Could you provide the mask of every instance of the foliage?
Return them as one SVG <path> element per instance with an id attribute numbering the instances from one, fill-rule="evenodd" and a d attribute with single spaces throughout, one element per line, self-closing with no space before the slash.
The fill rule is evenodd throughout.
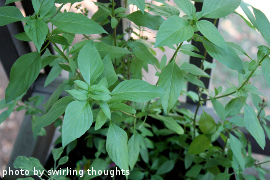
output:
<path id="1" fill-rule="evenodd" d="M 270 118 L 265 113 L 264 109 L 268 103 L 260 96 L 264 96 L 248 81 L 262 71 L 268 86 L 270 86 L 270 49 L 266 46 L 259 46 L 257 59 L 252 59 L 239 45 L 225 40 L 215 26 L 216 20 L 232 13 L 240 6 L 248 17 L 246 21 L 250 27 L 257 29 L 269 45 L 270 41 L 269 30 L 270 24 L 267 18 L 260 10 L 253 8 L 254 16 L 247 4 L 240 0 L 204 0 L 202 10 L 198 13 L 190 0 L 175 0 L 175 6 L 159 0 L 159 5 L 138 0 L 130 0 L 129 3 L 137 7 L 137 12 L 127 13 L 127 6 L 115 8 L 115 2 L 105 3 L 94 2 L 99 8 L 90 20 L 87 16 L 88 10 L 81 8 L 80 0 L 32 0 L 35 13 L 30 16 L 24 17 L 17 7 L 7 5 L 15 0 L 6 0 L 7 6 L 0 7 L 0 25 L 3 26 L 16 21 L 23 21 L 25 32 L 15 36 L 18 40 L 33 41 L 38 51 L 21 56 L 11 68 L 10 81 L 6 91 L 5 99 L 0 101 L 0 109 L 8 108 L 0 116 L 1 124 L 15 110 L 26 109 L 26 113 L 33 115 L 32 128 L 35 137 L 46 134 L 44 127 L 54 123 L 61 133 L 61 137 L 55 142 L 63 146 L 53 150 L 54 167 L 50 170 L 45 170 L 37 159 L 19 156 L 14 163 L 14 167 L 29 171 L 33 176 L 33 166 L 45 172 L 42 178 L 55 179 L 67 179 L 66 174 L 54 175 L 49 172 L 56 170 L 69 161 L 64 152 L 68 154 L 76 147 L 78 138 L 84 137 L 85 146 L 95 153 L 90 159 L 92 163 L 87 165 L 89 159 L 76 159 L 87 167 L 100 170 L 120 168 L 126 171 L 126 177 L 132 179 L 163 179 L 174 173 L 180 178 L 201 179 L 227 179 L 235 175 L 237 179 L 252 178 L 243 174 L 243 170 L 250 167 L 256 169 L 263 180 L 266 171 L 260 166 L 265 162 L 259 162 L 251 156 L 251 147 L 249 137 L 253 137 L 263 150 L 266 145 L 266 137 L 270 135 L 270 128 L 266 125 Z M 237 71 L 240 85 L 231 84 L 231 88 L 225 90 L 217 87 L 214 92 L 206 88 L 200 77 L 212 78 L 204 71 L 215 66 L 205 61 L 207 53 L 227 68 Z M 43 102 L 42 96 L 35 96 L 24 102 L 20 101 L 30 87 L 37 78 L 41 70 L 49 64 L 52 68 L 43 86 L 46 86 L 53 82 L 63 70 L 69 72 L 69 78 L 60 85 L 43 106 L 44 110 L 38 108 Z M 178 99 L 180 95 L 188 95 L 198 104 L 195 112 L 180 108 Z M 176 57 L 179 52 L 198 58 L 201 63 L 200 67 L 187 63 L 178 64 Z M 148 71 L 148 66 L 154 66 L 158 80 L 155 86 L 143 80 L 142 70 Z M 123 35 L 117 35 L 116 30 L 122 18 L 134 22 L 133 27 L 128 27 Z M 156 32 L 156 39 L 152 43 L 143 33 L 148 29 Z M 63 10 L 66 3 L 76 4 L 79 13 Z M 210 100 L 217 115 L 213 116 L 202 104 Z M 185 43 L 193 41 L 201 43 L 207 51 L 201 53 L 195 46 Z M 186 83 L 197 85 L 198 93 L 186 91 Z M 168 59 L 164 46 L 174 50 L 174 54 Z M 156 57 L 156 49 L 161 50 L 165 56 L 159 61 Z M 84 38 L 72 46 L 76 34 L 82 34 Z M 57 54 L 53 54 L 45 50 L 51 42 Z M 255 109 L 246 103 L 248 96 L 252 96 Z M 102 27 L 109 23 L 113 33 L 109 34 Z M 220 103 L 219 98 L 232 97 L 227 104 Z M 246 138 L 239 128 L 244 126 L 250 134 Z M 90 179 L 96 177 L 85 173 L 81 179 Z M 218 137 L 223 141 L 224 146 L 216 144 Z M 63 91 L 67 92 L 68 96 L 58 99 Z M 247 56 L 251 61 L 242 61 L 241 56 Z M 203 100 L 202 94 L 206 94 L 209 98 Z M 200 107 L 204 110 L 200 116 L 198 112 Z M 215 19 L 213 24 L 206 18 Z M 53 25 L 51 29 L 47 28 L 49 24 Z"/>

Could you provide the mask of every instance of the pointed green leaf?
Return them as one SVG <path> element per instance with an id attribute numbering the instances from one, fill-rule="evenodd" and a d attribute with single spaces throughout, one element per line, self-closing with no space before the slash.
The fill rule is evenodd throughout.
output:
<path id="1" fill-rule="evenodd" d="M 47 25 L 44 21 L 36 19 L 35 20 L 31 20 L 27 22 L 25 26 L 24 25 L 25 32 L 27 35 L 33 42 L 37 48 L 37 49 L 39 52 L 46 38 L 47 34 L 49 30 Z"/>
<path id="2" fill-rule="evenodd" d="M 248 105 L 246 105 L 244 111 L 244 120 L 246 129 L 247 129 L 257 142 L 260 146 L 263 150 L 265 146 L 265 135 L 262 127 L 253 108 Z"/>
<path id="3" fill-rule="evenodd" d="M 27 158 L 29 157 L 22 156 L 18 156 L 15 160 L 13 164 L 14 168 L 19 169 L 21 169 L 25 171 L 29 171 L 29 176 L 34 175 L 34 168 L 38 171 L 43 172 L 44 169 L 39 160 L 35 158 L 31 157 Z"/>
<path id="4" fill-rule="evenodd" d="M 230 145 L 234 155 L 235 155 L 236 158 L 242 170 L 246 169 L 245 168 L 245 160 L 243 156 L 241 151 L 242 147 L 241 143 L 236 137 L 231 134 L 230 135 Z"/>
<path id="5" fill-rule="evenodd" d="M 37 52 L 31 52 L 33 53 L 29 53 L 22 56 L 18 59 L 16 61 L 13 65 L 11 69 L 10 78 L 8 86 L 7 86 L 5 95 L 6 103 L 11 102 L 11 101 L 16 99 L 23 95 L 28 89 L 38 76 L 41 69 L 41 58 L 39 53 Z"/>
<path id="6" fill-rule="evenodd" d="M 184 134 L 184 130 L 183 129 L 176 121 L 176 120 L 171 117 L 167 117 L 158 115 L 149 115 L 152 117 L 159 120 L 164 122 L 165 126 L 169 129 L 177 133 L 178 134 Z"/>
<path id="7" fill-rule="evenodd" d="M 61 13 L 55 16 L 50 22 L 57 27 L 65 30 L 66 32 L 78 34 L 96 34 L 107 33 L 99 24 L 85 16 L 84 15 L 71 12 L 64 12 L 66 13 Z"/>
<path id="8" fill-rule="evenodd" d="M 186 21 L 182 18 L 177 16 L 172 16 L 162 23 L 157 33 L 155 47 L 168 46 L 170 46 L 174 44 L 178 44 L 189 39 L 193 36 L 194 32 L 194 31 L 191 25 Z"/>
<path id="9" fill-rule="evenodd" d="M 53 7 L 54 5 L 54 0 L 32 0 L 32 4 L 35 11 L 37 15 L 38 15 L 42 18 L 47 14 L 48 14 Z"/>
<path id="10" fill-rule="evenodd" d="M 106 116 L 103 111 L 104 110 L 100 110 L 97 116 L 95 124 L 95 130 L 99 130 L 106 122 L 108 118 Z"/>
<path id="11" fill-rule="evenodd" d="M 226 113 L 225 115 L 225 109 L 224 107 L 217 99 L 211 98 L 211 101 L 215 110 L 217 114 L 220 118 L 221 120 L 225 120 L 226 116 L 225 118 Z"/>
<path id="12" fill-rule="evenodd" d="M 162 17 L 154 15 L 152 15 L 146 12 L 142 13 L 141 11 L 135 11 L 127 16 L 126 18 L 133 22 L 137 25 L 139 26 L 143 26 L 153 30 L 158 30 L 160 26 L 164 21 L 164 19 Z"/>
<path id="13" fill-rule="evenodd" d="M 180 11 L 177 7 L 173 6 L 159 6 L 152 4 L 151 3 L 150 10 L 150 11 L 157 15 L 163 16 L 168 18 L 175 15 L 178 16 L 180 15 Z"/>
<path id="14" fill-rule="evenodd" d="M 93 120 L 93 116 L 91 108 L 89 103 L 85 101 L 72 101 L 67 107 L 65 111 L 65 114 L 62 129 L 62 146 L 64 147 L 71 142 L 77 138 L 81 137 L 90 127 L 92 124 Z"/>
<path id="15" fill-rule="evenodd" d="M 99 101 L 99 104 L 100 106 L 107 118 L 111 119 L 111 112 L 109 107 L 107 103 L 108 102 L 103 101 Z"/>
<path id="16" fill-rule="evenodd" d="M 235 98 L 230 101 L 229 102 L 225 107 L 226 117 L 228 117 L 236 115 L 240 113 L 240 111 L 244 105 L 246 101 L 246 97 L 238 97 L 236 98 Z"/>
<path id="17" fill-rule="evenodd" d="M 60 148 L 56 148 L 52 149 L 52 153 L 54 161 L 56 162 L 60 157 L 63 152 L 63 148 L 61 146 Z"/>
<path id="18" fill-rule="evenodd" d="M 253 8 L 254 13 L 255 15 L 258 28 L 258 29 L 261 33 L 264 38 L 269 46 L 270 46 L 270 31 L 269 33 L 270 25 L 269 20 L 267 18 L 264 13 L 259 10 L 255 8 Z"/>
<path id="19" fill-rule="evenodd" d="M 138 159 L 138 158 L 140 151 L 140 139 L 138 134 L 136 133 L 132 135 L 128 142 L 129 158 L 129 165 L 131 170 L 133 169 Z"/>
<path id="20" fill-rule="evenodd" d="M 84 46 L 80 51 L 78 57 L 78 66 L 82 75 L 84 79 L 89 85 L 93 84 L 93 83 L 101 74 L 103 72 L 104 66 L 102 62 L 101 58 L 97 50 L 92 42 L 87 43 L 89 44 L 84 45 Z"/>
<path id="21" fill-rule="evenodd" d="M 55 64 L 50 71 L 45 81 L 44 87 L 48 86 L 48 85 L 54 81 L 60 74 L 62 72 L 62 68 L 57 64 Z"/>
<path id="22" fill-rule="evenodd" d="M 70 90 L 65 90 L 75 98 L 81 101 L 84 101 L 88 99 L 88 92 L 86 90 L 80 89 L 74 89 Z"/>
<path id="23" fill-rule="evenodd" d="M 191 154 L 192 154 L 196 155 L 201 153 L 208 149 L 210 146 L 211 141 L 210 140 L 206 135 L 204 135 L 202 134 L 194 138 L 189 147 L 188 153 Z"/>
<path id="24" fill-rule="evenodd" d="M 267 56 L 263 62 L 262 61 L 262 65 L 261 68 L 262 66 L 262 71 L 267 84 L 270 89 L 270 67 L 269 69 L 270 65 L 270 58 L 268 57 Z"/>
<path id="25" fill-rule="evenodd" d="M 96 100 L 107 101 L 111 98 L 110 93 L 110 91 L 104 86 L 97 84 L 90 87 L 90 97 Z"/>
<path id="26" fill-rule="evenodd" d="M 146 102 L 154 98 L 163 96 L 164 92 L 162 89 L 162 88 L 152 85 L 142 80 L 134 79 L 130 80 L 126 80 L 117 85 L 111 93 L 114 97 L 116 97 L 120 99 L 138 102 Z"/>
<path id="27" fill-rule="evenodd" d="M 195 7 L 194 6 L 191 2 L 190 0 L 174 0 L 174 1 L 179 8 L 185 13 L 190 16 L 192 16 L 196 11 Z"/>
<path id="28" fill-rule="evenodd" d="M 216 130 L 216 124 L 213 118 L 208 114 L 204 111 L 203 112 L 201 115 L 199 122 L 199 127 L 204 134 L 213 134 Z"/>
<path id="29" fill-rule="evenodd" d="M 13 6 L 3 6 L 5 7 L 0 7 L 0 26 L 2 26 L 15 22 L 20 21 L 24 18 L 22 14 L 18 8 Z"/>
<path id="30" fill-rule="evenodd" d="M 135 5 L 140 9 L 142 13 L 144 13 L 145 7 L 145 0 L 129 0 L 130 3 Z"/>
<path id="31" fill-rule="evenodd" d="M 105 58 L 106 55 L 110 55 L 110 58 L 114 59 L 117 58 L 121 57 L 128 54 L 131 54 L 131 52 L 124 48 L 113 46 L 107 44 L 102 42 L 94 42 L 94 44 L 99 53 L 101 57 L 101 58 Z M 82 42 L 84 42 L 83 40 Z"/>
<path id="32" fill-rule="evenodd" d="M 240 6 L 244 12 L 245 14 L 253 25 L 254 27 L 258 29 L 257 23 L 254 15 L 250 10 L 248 7 L 249 5 L 243 1 L 242 1 L 240 5 Z"/>
<path id="33" fill-rule="evenodd" d="M 204 0 L 203 6 L 202 9 L 203 14 L 202 15 L 203 17 L 208 18 L 218 19 L 219 18 L 224 17 L 232 13 L 237 9 L 241 2 L 241 0 Z"/>
<path id="34" fill-rule="evenodd" d="M 173 61 L 163 68 L 160 75 L 159 74 L 158 86 L 162 88 L 165 92 L 164 96 L 161 99 L 163 108 L 166 114 L 168 114 L 171 109 L 172 109 L 179 97 L 181 92 L 184 87 L 185 86 L 183 86 L 185 82 L 183 76 L 183 75 L 180 70 L 180 69 L 174 61 Z"/>
<path id="35" fill-rule="evenodd" d="M 127 113 L 134 114 L 136 113 L 136 110 L 132 107 L 123 103 L 114 103 L 116 104 L 111 104 L 110 107 L 111 110 L 114 111 L 122 111 Z"/>
<path id="36" fill-rule="evenodd" d="M 180 67 L 181 70 L 191 73 L 191 74 L 201 76 L 210 78 L 210 76 L 205 72 L 196 66 L 195 65 L 184 62 Z"/>
<path id="37" fill-rule="evenodd" d="M 110 124 L 107 136 L 106 145 L 106 149 L 107 151 L 109 156 L 112 160 L 120 169 L 127 170 L 129 169 L 129 164 L 128 157 L 129 159 L 128 152 L 128 138 L 126 132 L 122 129 L 116 125 L 112 123 L 110 123 Z"/>
<path id="38" fill-rule="evenodd" d="M 159 175 L 164 174 L 169 172 L 174 168 L 175 162 L 172 160 L 167 160 L 169 161 L 165 161 L 158 169 L 156 173 L 157 174 Z"/>

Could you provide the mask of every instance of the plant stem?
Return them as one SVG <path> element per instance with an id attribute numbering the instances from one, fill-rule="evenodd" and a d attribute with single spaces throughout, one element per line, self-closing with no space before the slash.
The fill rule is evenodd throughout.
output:
<path id="1" fill-rule="evenodd" d="M 172 62 L 175 57 L 176 57 L 177 53 L 181 47 L 183 43 L 183 42 L 179 44 L 177 48 L 169 62 L 169 63 Z"/>
<path id="2" fill-rule="evenodd" d="M 214 99 L 218 99 L 221 98 L 226 97 L 235 93 L 238 91 L 240 91 L 246 84 L 250 79 L 260 65 L 267 56 L 266 54 L 259 63 L 259 64 L 256 69 L 252 71 L 250 75 L 248 77 L 242 84 L 238 89 L 230 93 L 225 94 L 220 96 L 214 97 Z M 209 98 L 207 99 L 200 100 L 203 101 L 207 101 L 211 99 Z"/>
<path id="3" fill-rule="evenodd" d="M 268 161 L 266 161 L 256 164 L 257 166 L 262 164 L 269 163 L 270 161 L 269 159 Z"/>
<path id="4" fill-rule="evenodd" d="M 196 119 L 199 108 L 201 101 L 201 93 L 199 90 L 199 96 L 198 94 L 199 99 L 196 109 L 194 116 L 193 123 L 193 129 L 194 127 L 193 136 L 193 140 L 195 138 L 196 132 L 196 127 L 195 129 L 196 123 Z"/>

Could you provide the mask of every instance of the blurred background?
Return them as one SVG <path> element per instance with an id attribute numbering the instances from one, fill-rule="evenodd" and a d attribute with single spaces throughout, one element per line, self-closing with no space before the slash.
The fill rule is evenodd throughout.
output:
<path id="1" fill-rule="evenodd" d="M 244 21 L 236 14 L 232 14 L 224 18 L 220 19 L 219 30 L 226 41 L 237 43 L 248 53 L 250 57 L 256 59 L 257 53 L 257 45 L 266 45 L 266 43 L 260 34 L 255 30 L 248 27 Z M 8 161 L 18 132 L 22 121 L 24 117 L 24 110 L 19 112 L 13 112 L 10 117 L 1 124 L 0 125 L 0 176 Z M 212 80 L 210 83 L 210 89 L 214 91 L 214 87 L 223 86 L 223 90 L 231 86 L 228 82 L 238 86 L 238 77 L 236 72 L 224 67 L 223 65 L 216 61 L 214 62 L 216 66 L 212 72 Z M 262 73 L 251 80 L 260 92 L 264 94 L 266 100 L 270 100 L 270 91 L 267 86 Z M 262 0 L 244 0 L 248 3 L 264 12 L 270 20 L 270 1 Z M 5 90 L 8 83 L 8 79 L 0 62 L 0 99 L 5 98 Z M 93 3 L 93 1 L 87 0 L 81 2 L 83 8 L 89 9 L 89 18 L 97 11 L 97 7 Z M 155 69 L 150 66 L 148 74 L 144 71 L 145 79 L 152 84 L 156 84 L 157 78 L 155 75 Z M 181 64 L 189 61 L 189 57 L 179 53 L 177 57 L 177 63 Z M 156 31 L 148 30 L 144 32 L 144 36 L 148 36 L 150 41 L 154 41 Z M 173 54 L 174 50 L 166 48 L 166 55 L 169 59 Z M 269 160 L 269 157 L 253 154 L 261 161 Z M 83 36 L 77 35 L 73 43 L 74 44 L 82 39 Z M 161 60 L 163 53 L 157 49 L 157 58 Z M 225 98 L 220 101 L 224 104 L 229 101 L 230 98 Z M 71 7 L 71 11 L 76 12 L 76 3 Z M 270 113 L 270 106 L 265 109 L 268 116 Z M 237 8 L 237 12 L 245 16 L 241 10 Z M 63 7 L 69 9 L 70 7 L 70 3 Z M 253 106 L 251 99 L 248 99 L 248 103 Z M 131 12 L 135 9 L 131 4 L 130 8 Z M 20 7 L 20 2 L 16 2 L 17 7 Z M 64 72 L 61 76 L 68 76 Z M 181 97 L 180 100 L 185 100 L 185 97 Z M 168 4 L 174 4 L 171 0 Z M 239 56 L 244 60 L 248 60 L 243 57 Z M 211 102 L 206 105 L 211 106 Z M 0 113 L 4 111 L 0 109 Z M 160 5 L 160 2 L 155 4 Z M 265 164 L 266 168 L 267 164 Z"/>

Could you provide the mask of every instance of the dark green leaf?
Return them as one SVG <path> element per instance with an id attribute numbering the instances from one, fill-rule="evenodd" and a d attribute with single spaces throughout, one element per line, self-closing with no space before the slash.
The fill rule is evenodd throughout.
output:
<path id="1" fill-rule="evenodd" d="M 199 164 L 194 165 L 188 172 L 187 170 L 186 176 L 188 177 L 192 177 L 196 178 L 200 172 L 203 166 Z"/>
<path id="2" fill-rule="evenodd" d="M 142 13 L 141 11 L 136 11 L 130 14 L 125 18 L 127 18 L 131 21 L 135 23 L 135 24 L 139 26 L 143 26 L 153 30 L 158 30 L 160 26 L 164 21 L 164 19 L 162 17 L 154 15 L 152 15 L 146 12 Z"/>
<path id="3" fill-rule="evenodd" d="M 221 120 L 225 120 L 226 116 L 225 112 L 225 108 L 224 107 L 217 99 L 211 98 L 211 101 L 215 110 L 217 114 L 220 118 Z"/>
<path id="4" fill-rule="evenodd" d="M 48 86 L 48 85 L 54 81 L 60 74 L 62 72 L 62 68 L 57 64 L 53 66 L 48 75 L 45 82 L 44 87 Z"/>
<path id="5" fill-rule="evenodd" d="M 194 32 L 194 31 L 191 25 L 186 21 L 182 18 L 177 16 L 172 16 L 162 23 L 157 33 L 155 47 L 168 46 L 170 46 L 174 44 L 178 44 L 189 39 L 193 36 Z"/>
<path id="6" fill-rule="evenodd" d="M 210 76 L 205 72 L 196 66 L 195 65 L 184 62 L 180 67 L 181 70 L 191 73 L 191 74 L 200 76 L 207 77 L 209 78 Z"/>
<path id="7" fill-rule="evenodd" d="M 44 106 L 45 111 L 48 112 L 49 108 L 58 100 L 63 90 L 64 90 L 65 84 L 62 84 L 57 87 L 57 88 L 47 101 L 45 105 Z"/>
<path id="8" fill-rule="evenodd" d="M 128 142 L 129 156 L 129 165 L 131 170 L 132 170 L 137 162 L 140 151 L 140 139 L 138 134 L 136 133 L 132 135 Z"/>
<path id="9" fill-rule="evenodd" d="M 116 104 L 111 104 L 110 107 L 111 110 L 114 111 L 122 111 L 127 113 L 134 114 L 136 113 L 136 110 L 134 108 L 123 103 L 114 103 Z"/>
<path id="10" fill-rule="evenodd" d="M 246 101 L 246 97 L 239 97 L 232 99 L 228 104 L 227 103 L 225 107 L 226 117 L 228 117 L 233 116 L 239 114 Z"/>
<path id="11" fill-rule="evenodd" d="M 201 153 L 208 149 L 210 146 L 211 141 L 210 140 L 208 137 L 202 134 L 203 135 L 200 135 L 194 138 L 189 147 L 188 153 L 191 154 L 192 154 L 196 155 Z"/>
<path id="12" fill-rule="evenodd" d="M 6 0 L 5 5 L 15 2 L 20 1 L 22 0 Z"/>
<path id="13" fill-rule="evenodd" d="M 52 42 L 59 44 L 68 46 L 69 44 L 68 40 L 64 37 L 59 35 L 55 35 L 51 37 L 50 40 Z"/>
<path id="14" fill-rule="evenodd" d="M 204 134 L 213 134 L 216 130 L 216 124 L 213 118 L 208 114 L 204 111 L 203 112 L 201 115 L 199 122 L 199 126 L 201 130 Z"/>
<path id="15" fill-rule="evenodd" d="M 51 21 L 51 23 L 57 27 L 61 28 L 70 33 L 83 34 L 95 34 L 106 33 L 106 32 L 99 24 L 83 15 L 71 12 L 67 12 L 59 14 L 58 15 L 54 17 Z"/>
<path id="16" fill-rule="evenodd" d="M 18 156 L 15 160 L 13 164 L 14 168 L 19 169 L 23 169 L 21 170 L 27 171 L 25 170 L 29 171 L 29 175 L 34 175 L 34 167 L 35 169 L 35 170 L 39 171 L 39 176 L 41 171 L 42 173 L 44 169 L 43 167 L 39 161 L 38 159 L 31 157 L 27 158 L 29 157 L 22 156 Z"/>
<path id="17" fill-rule="evenodd" d="M 63 152 L 63 148 L 62 147 L 58 148 L 52 149 L 52 153 L 54 161 L 56 162 L 60 157 Z"/>
<path id="18" fill-rule="evenodd" d="M 25 32 L 24 32 L 22 33 L 21 33 L 14 35 L 15 38 L 21 41 L 31 41 L 31 39 L 27 36 Z"/>
<path id="19" fill-rule="evenodd" d="M 0 26 L 3 26 L 11 23 L 14 22 L 20 21 L 24 18 L 22 14 L 18 8 L 13 6 L 3 6 L 5 7 L 0 7 Z"/>
<path id="20" fill-rule="evenodd" d="M 156 173 L 156 174 L 160 175 L 170 172 L 174 167 L 175 162 L 172 160 L 167 160 L 169 161 L 165 161 L 159 168 Z"/>
<path id="21" fill-rule="evenodd" d="M 47 14 L 48 14 L 53 7 L 54 5 L 54 0 L 32 0 L 33 7 L 37 15 L 38 15 L 42 18 Z"/>

